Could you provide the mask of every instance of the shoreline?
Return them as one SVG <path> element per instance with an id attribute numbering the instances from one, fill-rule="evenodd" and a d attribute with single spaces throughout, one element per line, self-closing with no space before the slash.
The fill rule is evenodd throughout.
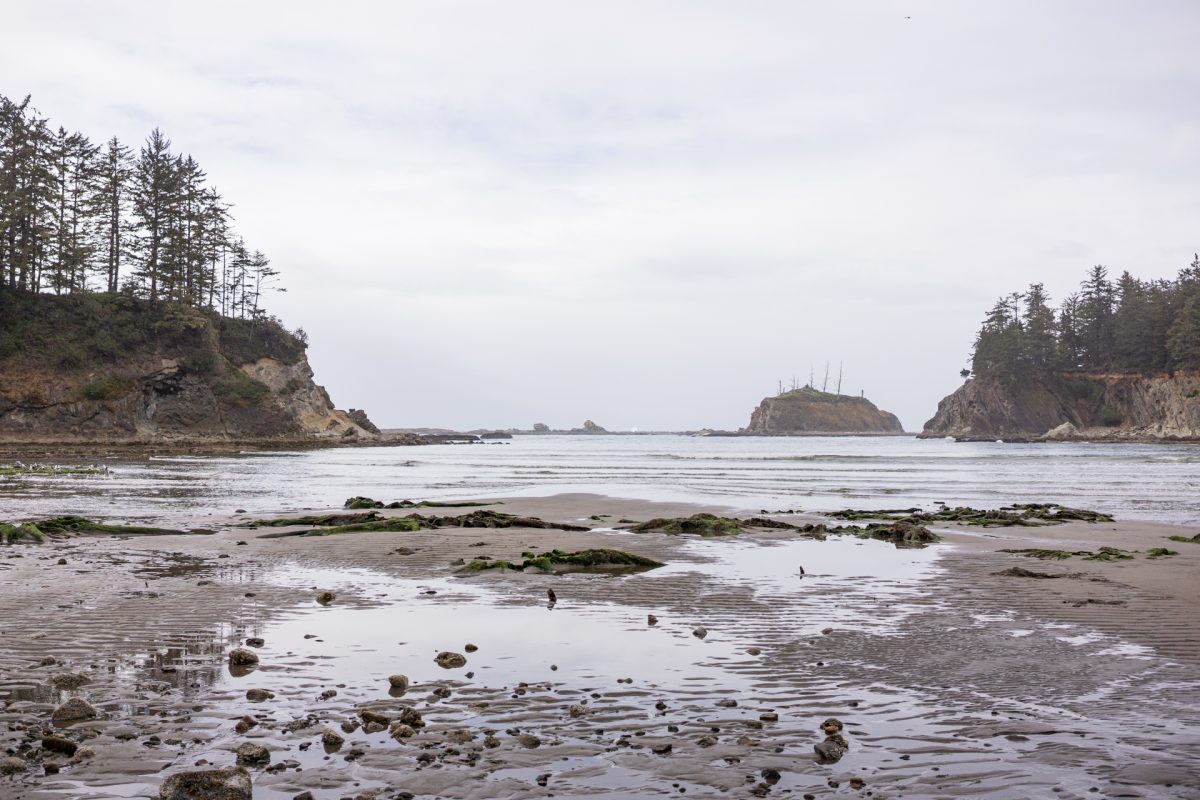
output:
<path id="1" fill-rule="evenodd" d="M 548 789 L 564 797 L 617 780 L 626 794 L 669 791 L 672 781 L 700 798 L 751 787 L 745 776 L 772 769 L 784 776 L 767 791 L 817 792 L 859 776 L 879 796 L 953 796 L 991 786 L 1019 786 L 1031 797 L 1060 786 L 1060 797 L 1084 796 L 1093 784 L 1107 797 L 1133 785 L 1150 797 L 1186 797 L 1199 739 L 1185 735 L 1199 720 L 1200 662 L 1200 622 L 1194 617 L 1200 544 L 1177 544 L 1180 555 L 1159 561 L 1041 561 L 999 551 L 1006 546 L 1145 549 L 1192 528 L 1141 522 L 988 529 L 933 526 L 945 542 L 917 552 L 859 540 L 808 541 L 782 530 L 713 539 L 611 531 L 616 521 L 709 512 L 753 517 L 753 510 L 569 494 L 491 499 L 495 511 L 602 527 L 591 532 L 474 528 L 261 540 L 265 530 L 228 527 L 242 517 L 195 516 L 216 534 L 161 537 L 87 537 L 0 549 L 0 597 L 10 611 L 0 628 L 0 720 L 8 748 L 68 694 L 89 698 L 102 718 L 63 728 L 96 753 L 77 763 L 48 752 L 59 774 L 0 780 L 20 800 L 54 796 L 155 797 L 162 776 L 204 761 L 232 766 L 239 743 L 266 745 L 279 771 L 252 767 L 256 798 L 369 796 L 402 773 L 407 791 L 447 797 L 544 797 L 535 777 L 550 774 Z M 517 557 L 523 550 L 609 546 L 657 559 L 669 567 L 635 576 L 500 574 L 463 577 L 459 559 Z M 419 709 L 428 725 L 402 741 L 356 729 L 327 760 L 319 736 L 371 707 L 391 715 L 404 706 Z M 1125 736 L 1161 736 L 1164 721 L 1185 736 L 1134 775 L 1123 752 Z M 829 715 L 845 720 L 851 751 L 835 765 L 814 763 L 818 723 Z M 248 635 L 265 637 L 259 670 L 230 675 L 225 654 Z M 440 670 L 420 645 L 458 651 L 471 640 L 480 645 L 465 670 Z M 1158 703 L 1138 717 L 1148 684 L 1169 677 L 1176 688 L 1169 706 Z M 55 672 L 78 670 L 93 676 L 81 690 L 61 692 L 46 683 Z M 389 696 L 385 677 L 404 670 L 414 684 L 404 696 Z M 996 575 L 1010 567 L 1079 577 L 1040 579 Z M 898 707 L 875 687 L 881 677 L 913 707 Z M 1058 740 L 1078 750 L 1071 762 L 1054 758 Z M 248 703 L 245 691 L 260 686 L 275 696 Z M 1133 655 L 1094 655 L 1123 641 Z M 337 592 L 326 607 L 312 600 L 319 588 Z M 1105 731 L 1112 714 L 1124 720 L 1121 736 Z M 246 714 L 257 722 L 245 734 L 233 729 Z M 546 608 L 546 588 L 557 588 L 558 606 Z M 483 729 L 493 730 L 497 746 L 484 745 Z M 796 523 L 814 515 L 769 515 Z M 521 744 L 523 733 L 540 739 L 538 748 Z"/>

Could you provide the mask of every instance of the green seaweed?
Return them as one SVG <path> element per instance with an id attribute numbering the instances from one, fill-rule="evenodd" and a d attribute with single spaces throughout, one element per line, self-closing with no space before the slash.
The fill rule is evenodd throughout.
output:
<path id="1" fill-rule="evenodd" d="M 0 522 L 0 542 L 6 545 L 13 541 L 29 538 L 36 542 L 40 543 L 44 541 L 47 536 L 37 526 L 31 523 L 21 523 L 13 524 Z"/>
<path id="2" fill-rule="evenodd" d="M 304 530 L 271 533 L 259 538 L 280 538 L 294 536 L 319 536 L 366 532 L 411 532 L 422 529 L 457 528 L 516 528 L 555 529 L 567 531 L 589 531 L 588 527 L 563 523 L 548 522 L 535 517 L 525 517 L 486 510 L 482 510 L 456 516 L 427 516 L 416 514 L 405 516 L 379 517 L 363 522 Z"/>
<path id="3" fill-rule="evenodd" d="M 1154 559 L 1178 555 L 1178 552 L 1166 548 L 1158 547 L 1151 548 L 1146 551 L 1146 557 L 1150 559 Z"/>
<path id="4" fill-rule="evenodd" d="M 269 519 L 261 519 L 253 520 L 240 526 L 252 528 L 261 527 L 281 527 L 294 526 L 321 527 L 342 526 L 370 522 L 386 518 L 374 512 L 352 514 L 331 514 Z"/>
<path id="5" fill-rule="evenodd" d="M 719 537 L 737 535 L 743 532 L 742 523 L 737 519 L 722 517 L 707 513 L 698 513 L 686 518 L 657 518 L 629 527 L 630 531 L 640 533 L 658 531 L 671 535 L 690 534 L 706 537 Z"/>
<path id="6" fill-rule="evenodd" d="M 1046 560 L 1064 560 L 1077 556 L 1089 561 L 1099 561 L 1106 562 L 1128 560 L 1134 559 L 1136 551 L 1127 551 L 1110 547 L 1104 546 L 1095 551 L 1069 551 L 1037 548 L 1005 549 L 999 551 Z"/>
<path id="7" fill-rule="evenodd" d="M 943 507 L 931 512 L 923 512 L 918 509 L 899 509 L 877 510 L 846 509 L 827 513 L 830 517 L 847 520 L 868 520 L 875 519 L 907 522 L 917 524 L 942 522 L 987 527 L 1025 526 L 1030 527 L 1061 524 L 1069 521 L 1106 522 L 1113 521 L 1111 516 L 1095 511 L 1068 507 L 1053 503 L 1026 503 L 1007 506 L 997 509 L 977 509 L 969 507 Z"/>
<path id="8" fill-rule="evenodd" d="M 40 543 L 50 536 L 63 536 L 86 533 L 98 533 L 128 535 L 180 535 L 188 531 L 141 526 L 107 524 L 77 516 L 60 516 L 22 523 L 0 523 L 0 538 L 6 544 L 12 541 L 28 538 Z"/>
<path id="9" fill-rule="evenodd" d="M 498 504 L 500 502 L 460 501 L 416 501 L 404 500 L 387 503 L 362 496 L 357 496 L 346 499 L 343 508 L 350 510 L 379 509 L 403 509 L 425 507 L 438 508 L 479 507 Z"/>
<path id="10" fill-rule="evenodd" d="M 497 569 L 520 570 L 533 568 L 548 572 L 597 571 L 642 571 L 664 566 L 661 562 L 631 553 L 607 548 L 596 548 L 573 552 L 553 550 L 542 553 L 523 552 L 521 564 L 503 560 L 475 559 L 468 563 L 465 568 L 474 571 Z"/>
<path id="11" fill-rule="evenodd" d="M 1179 535 L 1172 535 L 1167 537 L 1169 540 L 1177 542 L 1200 544 L 1200 534 L 1190 537 Z"/>

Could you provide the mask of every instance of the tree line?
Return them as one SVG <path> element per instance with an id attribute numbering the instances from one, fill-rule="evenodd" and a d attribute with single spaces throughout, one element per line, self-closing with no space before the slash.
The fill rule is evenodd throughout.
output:
<path id="1" fill-rule="evenodd" d="M 1110 280 L 1106 266 L 1094 265 L 1079 288 L 1054 309 L 1041 283 L 1031 285 L 1028 291 L 1001 297 L 987 315 L 975 341 L 971 371 L 964 370 L 964 375 L 1017 379 L 1071 371 L 1155 372 L 1200 369 L 1200 255 L 1173 280 L 1141 281 L 1126 271 L 1115 281 Z"/>
<path id="2" fill-rule="evenodd" d="M 262 313 L 263 292 L 277 288 L 278 273 L 260 250 L 251 251 L 234 229 L 229 207 L 193 157 L 173 152 L 171 141 L 156 127 L 136 152 L 113 137 L 100 146 L 81 133 L 54 126 L 30 105 L 29 96 L 17 103 L 0 94 L 0 284 L 19 291 L 64 294 L 93 291 L 109 292 L 126 291 L 154 302 L 173 301 L 235 317 L 257 319 Z"/>

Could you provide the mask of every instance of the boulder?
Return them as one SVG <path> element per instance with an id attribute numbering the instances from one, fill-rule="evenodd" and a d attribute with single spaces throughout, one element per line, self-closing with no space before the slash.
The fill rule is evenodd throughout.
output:
<path id="1" fill-rule="evenodd" d="M 52 720 L 56 725 L 86 719 L 93 719 L 97 717 L 97 713 L 93 706 L 84 699 L 76 697 L 71 698 L 55 709 L 52 715 Z"/>
<path id="2" fill-rule="evenodd" d="M 206 769 L 183 772 L 170 776 L 160 785 L 159 800 L 252 800 L 252 780 L 247 770 L 241 767 L 227 767 L 218 769 Z"/>
<path id="3" fill-rule="evenodd" d="M 435 662 L 441 667 L 445 669 L 451 669 L 464 667 L 467 663 L 466 657 L 461 654 L 449 651 L 441 651 L 435 658 Z"/>

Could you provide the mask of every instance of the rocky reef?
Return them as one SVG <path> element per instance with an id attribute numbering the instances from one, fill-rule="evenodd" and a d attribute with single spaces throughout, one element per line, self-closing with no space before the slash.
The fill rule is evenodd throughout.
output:
<path id="1" fill-rule="evenodd" d="M 1081 440 L 1170 441 L 1200 440 L 1200 372 L 1180 372 L 1156 374 L 1120 373 L 1065 373 L 1034 380 L 1015 382 L 992 378 L 972 379 L 940 402 L 935 416 L 927 422 L 920 436 L 929 438 L 949 436 L 964 440 Z"/>
<path id="2" fill-rule="evenodd" d="M 338 442 L 378 440 L 379 434 L 361 410 L 351 415 L 334 408 L 326 389 L 314 383 L 302 336 L 293 335 L 272 319 L 235 319 L 172 303 L 152 303 L 122 294 L 29 295 L 0 289 L 0 441 L 29 443 L 254 442 Z"/>
<path id="3" fill-rule="evenodd" d="M 814 433 L 900 433 L 904 430 L 897 416 L 879 409 L 867 399 L 824 392 L 807 387 L 764 399 L 753 412 L 746 433 L 762 435 L 780 435 Z"/>

